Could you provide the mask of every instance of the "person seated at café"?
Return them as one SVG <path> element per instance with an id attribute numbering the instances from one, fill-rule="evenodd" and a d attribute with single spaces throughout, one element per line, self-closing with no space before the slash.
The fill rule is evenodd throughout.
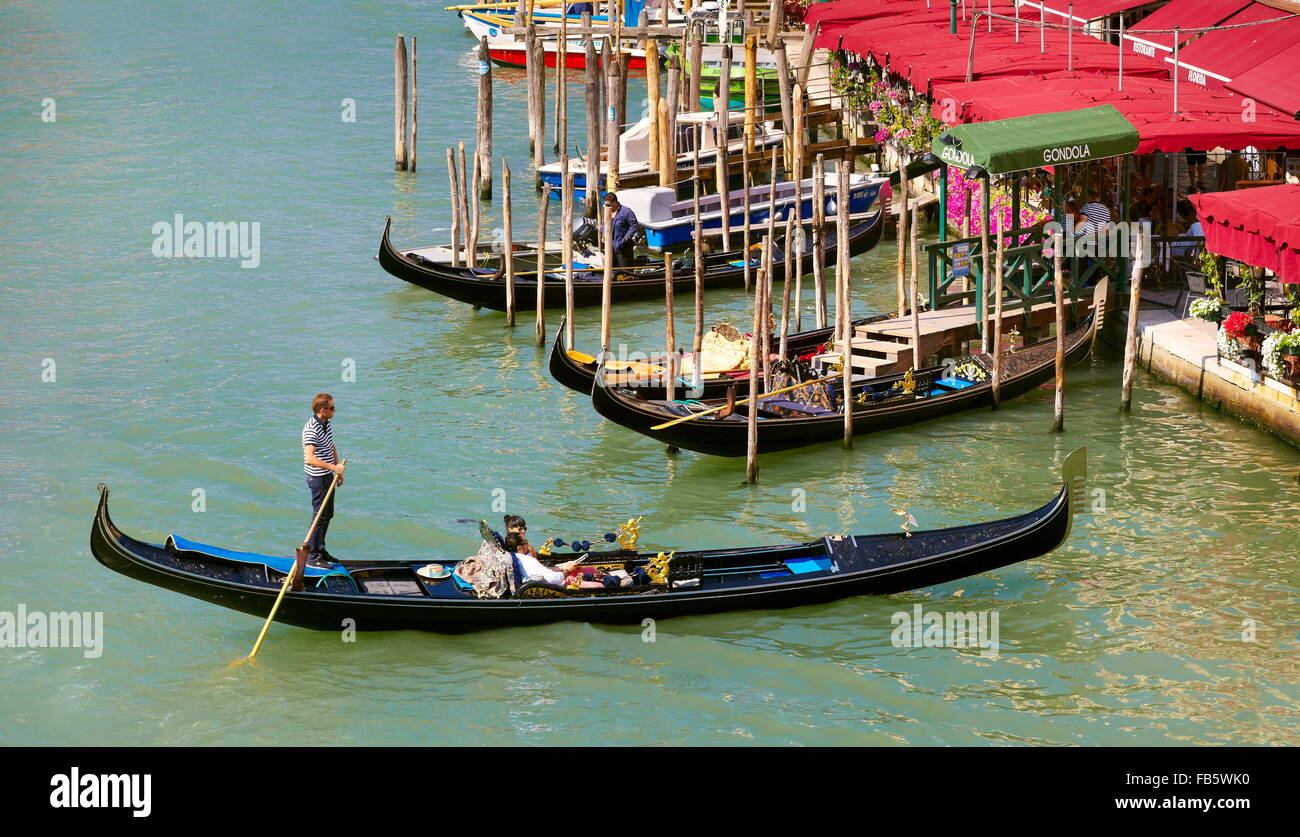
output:
<path id="1" fill-rule="evenodd" d="M 1184 232 L 1177 234 L 1182 238 L 1203 238 L 1204 234 L 1202 225 L 1196 214 L 1194 205 L 1188 199 L 1181 199 L 1177 205 L 1180 222 L 1190 222 Z M 1171 245 L 1171 253 L 1177 257 L 1184 257 L 1189 255 L 1201 246 L 1202 242 L 1192 241 L 1187 243 L 1177 243 Z"/>
<path id="2" fill-rule="evenodd" d="M 1086 219 L 1082 225 L 1086 232 L 1101 232 L 1112 220 L 1112 214 L 1110 208 L 1102 202 L 1102 195 L 1099 189 L 1093 188 L 1088 193 L 1089 200 L 1081 208 L 1081 212 Z"/>

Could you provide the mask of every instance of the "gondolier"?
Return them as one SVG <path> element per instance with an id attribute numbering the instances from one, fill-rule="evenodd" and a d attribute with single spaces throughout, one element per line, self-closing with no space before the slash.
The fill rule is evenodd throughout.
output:
<path id="1" fill-rule="evenodd" d="M 335 413 L 334 397 L 327 393 L 319 393 L 312 399 L 312 415 L 304 425 L 301 438 L 306 479 L 311 498 L 312 520 L 316 516 L 333 480 L 333 474 L 338 474 L 336 490 L 343 485 L 344 466 L 340 465 L 332 434 L 331 420 Z M 321 566 L 334 560 L 325 547 L 326 534 L 334 509 L 334 496 L 330 496 L 308 543 L 309 551 L 308 565 Z"/>
<path id="2" fill-rule="evenodd" d="M 628 207 L 621 205 L 617 197 L 612 191 L 605 195 L 604 201 L 610 216 L 610 227 L 613 240 L 614 260 L 614 267 L 627 267 L 634 265 L 634 249 L 638 235 L 641 231 L 641 226 L 634 212 Z"/>

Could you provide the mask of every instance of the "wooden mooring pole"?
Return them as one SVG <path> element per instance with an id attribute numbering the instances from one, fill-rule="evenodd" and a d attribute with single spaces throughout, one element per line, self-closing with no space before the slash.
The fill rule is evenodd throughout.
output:
<path id="1" fill-rule="evenodd" d="M 451 264 L 454 268 L 460 265 L 460 232 L 462 223 L 460 207 L 459 190 L 460 186 L 455 159 L 455 152 L 449 146 L 446 153 L 449 180 L 450 200 L 452 209 L 451 230 Z"/>
<path id="2" fill-rule="evenodd" d="M 478 253 L 478 243 L 480 235 L 482 218 L 481 195 L 481 184 L 484 174 L 481 168 L 481 159 L 476 156 L 474 162 L 471 196 L 471 219 L 469 247 L 470 253 L 470 267 L 477 267 Z"/>
<path id="3" fill-rule="evenodd" d="M 651 168 L 660 170 L 660 185 L 664 185 L 663 180 L 661 143 L 661 96 L 660 67 L 657 58 L 657 41 L 647 37 L 642 39 L 641 46 L 647 57 L 646 64 L 646 76 L 648 115 L 650 120 L 648 158 Z"/>
<path id="4" fill-rule="evenodd" d="M 757 94 L 757 34 L 750 33 L 746 36 L 744 44 L 745 55 L 744 70 L 744 141 L 747 149 L 752 153 L 754 149 L 754 142 L 756 122 Z M 730 79 L 727 79 L 728 93 L 729 98 Z"/>
<path id="5" fill-rule="evenodd" d="M 470 229 L 470 222 L 468 194 L 472 187 L 468 180 L 464 142 L 457 142 L 457 154 L 459 166 L 459 176 L 457 182 L 457 199 L 460 205 L 460 213 L 463 223 L 462 231 L 466 246 L 466 251 L 464 255 L 464 263 L 468 266 L 472 267 L 476 266 L 475 254 L 469 249 Z"/>
<path id="6" fill-rule="evenodd" d="M 897 299 L 899 316 L 903 316 L 906 310 L 906 292 L 905 288 L 906 276 L 906 256 L 908 237 L 908 224 L 910 217 L 910 203 L 909 198 L 910 184 L 906 177 L 907 166 L 909 161 L 907 151 L 900 144 L 898 151 L 900 177 L 899 190 L 899 207 L 897 223 L 897 252 L 896 256 L 897 270 Z"/>
<path id="7" fill-rule="evenodd" d="M 813 174 L 813 220 L 812 229 L 813 241 L 812 268 L 814 279 L 814 299 L 816 328 L 822 329 L 827 327 L 828 315 L 828 304 L 825 279 L 825 187 L 824 156 L 820 152 L 815 159 Z"/>
<path id="8" fill-rule="evenodd" d="M 922 367 L 923 361 L 920 330 L 919 307 L 919 291 L 918 268 L 919 264 L 918 251 L 918 236 L 920 212 L 920 201 L 918 200 L 913 207 L 909 225 L 909 257 L 911 262 L 910 271 L 910 300 L 913 352 L 913 369 L 919 371 Z"/>
<path id="9" fill-rule="evenodd" d="M 844 405 L 844 448 L 853 448 L 853 404 L 851 380 L 852 372 L 852 314 L 851 263 L 848 243 L 849 219 L 849 162 L 843 159 L 838 161 L 837 178 L 837 310 L 841 319 L 840 329 L 843 350 L 842 389 Z"/>
<path id="10" fill-rule="evenodd" d="M 694 240 L 693 244 L 694 278 L 694 332 L 693 343 L 695 379 L 698 383 L 701 379 L 703 371 L 701 356 L 704 322 L 703 279 L 704 268 L 703 239 L 701 221 L 699 168 L 699 148 L 702 138 L 702 132 L 697 127 L 693 141 L 693 167 L 692 202 Z"/>
<path id="11" fill-rule="evenodd" d="M 481 199 L 491 200 L 492 192 L 492 158 L 493 154 L 492 137 L 493 103 L 492 80 L 492 69 L 486 35 L 480 39 L 478 58 L 479 62 L 479 73 L 476 158 L 479 172 L 478 192 Z"/>
<path id="12" fill-rule="evenodd" d="M 598 59 L 593 40 L 589 35 L 585 43 L 586 68 L 584 77 L 588 146 L 584 161 L 586 184 L 585 190 L 586 198 L 585 214 L 589 218 L 596 218 L 600 210 L 601 126 L 601 90 L 599 82 Z M 589 15 L 584 13 L 584 25 L 589 24 Z"/>
<path id="13" fill-rule="evenodd" d="M 573 229 L 575 177 L 569 169 L 569 159 L 566 153 L 561 157 L 562 163 L 561 183 L 562 219 L 561 242 L 561 255 L 564 272 L 565 292 L 565 350 L 572 350 L 574 346 L 574 279 L 572 235 Z"/>
<path id="14" fill-rule="evenodd" d="M 398 34 L 396 41 L 394 55 L 395 87 L 394 133 L 395 151 L 395 170 L 406 170 L 408 166 L 407 132 L 408 128 L 408 86 L 407 53 L 404 36 Z"/>
<path id="15" fill-rule="evenodd" d="M 1063 432 L 1064 380 L 1064 342 L 1065 338 L 1064 315 L 1064 301 L 1063 284 L 1064 280 L 1063 261 L 1063 236 L 1058 232 L 1054 237 L 1053 247 L 1054 253 L 1054 290 L 1056 333 L 1055 380 L 1053 432 Z"/>
<path id="16" fill-rule="evenodd" d="M 554 147 L 554 153 L 568 155 L 567 142 L 567 15 L 560 15 L 560 33 L 556 49 L 556 92 L 555 111 L 556 115 Z M 544 46 L 541 50 L 544 65 Z"/>
<path id="17" fill-rule="evenodd" d="M 512 213 L 511 196 L 511 175 L 507 160 L 503 158 L 502 162 L 503 178 L 503 221 L 504 249 L 501 256 L 505 267 L 506 295 L 506 327 L 513 327 L 515 323 L 516 294 L 513 251 Z"/>
<path id="18" fill-rule="evenodd" d="M 536 343 L 539 347 L 544 345 L 546 336 L 545 315 L 545 267 L 546 253 L 547 219 L 550 197 L 550 188 L 544 188 L 538 214 L 537 258 L 536 319 Z"/>
<path id="19" fill-rule="evenodd" d="M 981 322 L 981 331 L 982 351 L 987 354 L 990 350 L 990 330 L 987 323 L 988 309 L 988 300 L 991 257 L 990 250 L 990 233 L 988 219 L 992 216 L 989 210 L 990 190 L 990 179 L 987 175 L 980 179 L 981 197 L 984 209 L 981 220 L 981 241 L 982 267 L 980 285 L 982 298 L 979 303 L 982 307 L 984 322 Z"/>
<path id="20" fill-rule="evenodd" d="M 1122 382 L 1121 410 L 1128 413 L 1131 409 L 1132 382 L 1137 353 L 1137 325 L 1139 316 L 1145 256 L 1145 238 L 1139 234 L 1134 258 L 1129 289 L 1130 294 L 1128 322 L 1126 329 L 1124 364 Z"/>
<path id="21" fill-rule="evenodd" d="M 675 400 L 675 382 L 677 374 L 677 360 L 678 354 L 676 349 L 675 326 L 673 270 L 673 261 L 671 256 L 665 256 L 665 340 L 667 365 L 666 384 L 666 400 L 670 403 Z"/>
<path id="22" fill-rule="evenodd" d="M 606 74 L 606 113 L 605 136 L 607 168 L 606 178 L 606 190 L 612 194 L 619 189 L 620 144 L 621 124 L 619 116 L 620 82 L 622 74 L 619 68 L 622 59 L 617 53 L 611 54 L 608 41 L 604 41 L 602 65 L 609 68 Z"/>
<path id="23" fill-rule="evenodd" d="M 792 245 L 795 227 L 794 222 L 795 212 L 787 212 L 783 243 L 783 291 L 780 324 L 780 332 L 777 355 L 782 359 L 786 359 L 791 307 L 791 296 L 794 284 L 792 257 Z M 798 210 L 798 202 L 796 198 L 795 210 Z"/>
<path id="24" fill-rule="evenodd" d="M 688 110 L 693 111 L 701 111 L 701 82 L 703 38 L 692 28 L 689 32 L 690 42 L 690 82 L 688 96 Z"/>
<path id="25" fill-rule="evenodd" d="M 757 450 L 758 380 L 759 356 L 762 349 L 761 332 L 768 328 L 764 312 L 763 288 L 765 284 L 763 273 L 770 262 L 765 255 L 763 261 L 753 298 L 753 311 L 747 416 L 746 470 L 745 484 L 754 484 L 758 477 Z M 764 254 L 769 251 L 770 242 L 765 236 L 762 244 Z M 697 369 L 700 361 L 697 356 L 696 361 Z M 746 231 L 750 226 L 746 222 Z"/>
<path id="26" fill-rule="evenodd" d="M 411 131 L 409 154 L 409 170 L 415 172 L 417 168 L 418 103 L 417 64 L 417 40 L 414 35 L 411 40 L 411 102 L 412 106 Z"/>
<path id="27" fill-rule="evenodd" d="M 612 291 L 614 253 L 612 227 L 612 214 L 601 203 L 600 207 L 602 236 L 604 256 L 601 305 L 601 342 L 602 358 L 607 361 L 611 358 L 611 325 Z"/>
<path id="28" fill-rule="evenodd" d="M 742 142 L 741 148 L 742 160 L 742 200 L 743 226 L 742 230 L 743 268 L 744 286 L 746 293 L 750 293 L 752 275 L 750 249 L 751 245 L 751 225 L 750 221 L 751 207 L 751 199 L 750 192 L 752 185 L 749 151 Z"/>
<path id="29" fill-rule="evenodd" d="M 995 296 L 994 303 L 992 383 L 992 406 L 996 409 L 1000 402 L 1000 391 L 1002 348 L 1003 314 L 1004 261 L 1005 239 L 1004 233 L 999 225 L 996 231 L 996 255 L 994 291 Z"/>

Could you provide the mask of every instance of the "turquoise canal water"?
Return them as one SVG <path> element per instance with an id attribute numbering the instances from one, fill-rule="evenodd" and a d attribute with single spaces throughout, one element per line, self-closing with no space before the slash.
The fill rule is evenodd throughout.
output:
<path id="1" fill-rule="evenodd" d="M 0 195 L 3 212 L 0 407 L 0 610 L 103 612 L 103 656 L 72 649 L 0 648 L 0 744 L 983 744 L 1297 744 L 1297 599 L 1296 450 L 1139 372 L 1133 416 L 1118 415 L 1119 359 L 1106 350 L 1069 375 L 1066 433 L 1050 434 L 1051 393 L 1044 389 L 1005 406 L 873 437 L 764 457 L 758 486 L 742 486 L 743 462 L 665 453 L 659 444 L 598 420 L 585 399 L 551 382 L 528 315 L 512 333 L 499 314 L 475 311 L 390 278 L 373 260 L 385 214 L 400 245 L 446 240 L 445 146 L 472 137 L 474 61 L 459 22 L 432 2 L 114 4 L 11 0 L 0 9 Z M 114 518 L 129 533 L 159 541 L 170 531 L 236 548 L 288 551 L 308 523 L 298 438 L 313 392 L 335 393 L 337 443 L 351 462 L 329 543 L 337 555 L 432 560 L 471 553 L 476 539 L 457 518 L 490 516 L 496 498 L 542 533 L 589 537 L 642 514 L 643 544 L 665 548 L 766 544 L 842 532 L 894 531 L 903 505 L 927 528 L 974 522 L 1033 508 L 1051 496 L 1064 453 L 1088 445 L 1093 505 L 1065 546 L 1043 558 L 915 593 L 776 611 L 661 620 L 650 643 L 641 629 L 572 623 L 453 636 L 402 632 L 342 637 L 276 625 L 255 667 L 228 665 L 250 649 L 260 620 L 131 581 L 97 565 L 86 546 L 98 481 L 112 485 Z M 246 270 L 234 259 L 156 259 L 152 226 L 179 213 L 188 219 L 260 222 L 261 264 Z M 916 607 L 998 614 L 1000 653 L 991 659 L 972 649 L 894 647 L 892 616 Z M 391 172 L 392 45 L 397 31 L 420 37 L 420 172 Z M 498 71 L 496 146 L 527 182 L 523 74 Z M 890 241 L 856 263 L 859 316 L 890 304 L 894 249 Z M 661 308 L 649 301 L 616 310 L 615 335 L 642 349 L 661 340 Z M 749 322 L 742 291 L 711 293 L 708 319 Z M 580 345 L 592 346 L 598 327 L 590 310 L 578 324 Z M 518 188 L 519 218 L 532 219 L 532 191 Z M 56 100 L 57 121 L 41 121 L 43 98 Z M 342 99 L 356 100 L 356 122 L 342 121 Z"/>

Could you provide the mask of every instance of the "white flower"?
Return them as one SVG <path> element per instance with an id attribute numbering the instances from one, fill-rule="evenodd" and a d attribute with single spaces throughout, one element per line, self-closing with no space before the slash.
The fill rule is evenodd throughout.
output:
<path id="1" fill-rule="evenodd" d="M 1219 322 L 1227 309 L 1222 300 L 1215 297 L 1203 297 L 1192 302 L 1190 306 L 1190 312 L 1194 317 L 1213 322 Z"/>
<path id="2" fill-rule="evenodd" d="M 1236 339 L 1228 336 L 1222 326 L 1216 331 L 1216 342 L 1219 354 L 1223 358 L 1232 361 L 1236 361 L 1241 360 L 1244 356 L 1244 350 Z"/>

